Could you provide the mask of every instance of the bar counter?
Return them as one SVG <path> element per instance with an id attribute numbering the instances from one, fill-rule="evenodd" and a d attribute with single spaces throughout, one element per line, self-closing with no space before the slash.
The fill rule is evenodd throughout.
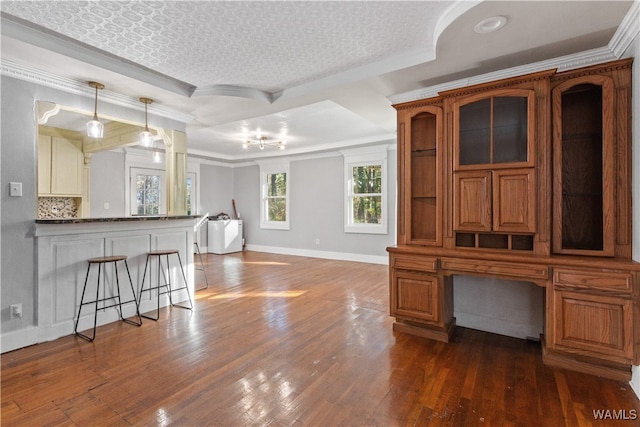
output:
<path id="1" fill-rule="evenodd" d="M 178 249 L 186 270 L 188 291 L 193 299 L 194 285 L 193 251 L 194 241 L 194 229 L 200 216 L 196 215 L 175 216 L 143 216 L 103 218 L 36 219 L 34 232 L 37 242 L 37 281 L 38 285 L 37 320 L 37 341 L 42 342 L 73 334 L 74 324 L 87 270 L 87 259 L 115 255 L 126 255 L 133 284 L 138 293 L 141 286 L 147 252 L 168 249 Z M 98 326 L 120 320 L 115 307 L 98 311 Z M 140 305 L 140 312 L 146 312 L 155 308 L 156 296 L 146 291 Z M 78 329 L 82 330 L 93 325 L 93 310 L 83 310 Z M 183 280 L 176 263 L 171 264 L 171 283 L 181 284 Z M 112 271 L 105 272 L 106 293 L 115 285 Z M 124 317 L 131 317 L 135 312 L 135 303 L 123 306 Z M 147 273 L 147 280 L 158 281 L 157 265 L 151 269 L 151 276 Z M 174 293 L 173 298 L 178 301 L 188 298 L 185 290 L 182 295 Z M 93 269 L 88 281 L 94 286 L 97 279 Z M 161 295 L 161 306 L 168 305 L 168 295 Z M 131 299 L 124 291 L 128 286 L 122 286 L 123 298 Z M 121 283 L 128 278 L 119 271 Z"/>

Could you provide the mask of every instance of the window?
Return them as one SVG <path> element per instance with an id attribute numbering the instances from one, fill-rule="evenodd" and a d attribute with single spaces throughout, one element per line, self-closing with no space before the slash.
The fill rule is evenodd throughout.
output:
<path id="1" fill-rule="evenodd" d="M 343 151 L 345 166 L 345 232 L 352 233 L 387 234 L 386 179 L 386 146 L 378 146 L 365 149 L 349 150 Z"/>
<path id="2" fill-rule="evenodd" d="M 197 199 L 197 185 L 196 174 L 192 172 L 188 172 L 186 180 L 187 202 L 187 215 L 197 214 L 198 210 Z"/>
<path id="3" fill-rule="evenodd" d="M 166 213 L 165 194 L 165 174 L 163 170 L 158 170 L 139 168 L 130 168 L 131 196 L 131 215 L 141 216 L 162 215 Z"/>
<path id="4" fill-rule="evenodd" d="M 288 170 L 289 168 L 288 161 L 259 161 L 260 168 L 261 184 L 261 228 L 274 229 L 289 229 L 289 175 Z"/>

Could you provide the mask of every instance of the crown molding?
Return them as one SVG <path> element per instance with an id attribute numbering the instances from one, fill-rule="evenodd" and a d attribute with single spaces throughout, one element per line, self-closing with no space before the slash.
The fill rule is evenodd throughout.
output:
<path id="1" fill-rule="evenodd" d="M 62 77 L 52 73 L 16 63 L 12 61 L 4 59 L 0 59 L 0 74 L 4 76 L 11 77 L 77 95 L 93 98 L 95 95 L 94 89 L 88 86 L 86 82 Z M 129 97 L 106 89 L 100 90 L 100 101 L 130 109 L 144 112 L 144 107 L 138 98 Z M 186 123 L 193 120 L 195 116 L 170 109 L 160 104 L 155 103 L 148 106 L 148 113 Z"/>
<path id="2" fill-rule="evenodd" d="M 559 71 L 565 71 L 590 65 L 594 65 L 614 60 L 619 58 L 607 47 L 603 47 L 556 58 L 487 73 L 467 78 L 460 79 L 391 96 L 387 98 L 394 105 L 438 96 L 441 92 L 494 81 L 552 69 L 556 69 Z"/>
<path id="3" fill-rule="evenodd" d="M 193 96 L 231 96 L 257 100 L 260 101 L 265 101 L 269 103 L 273 103 L 274 95 L 268 92 L 253 88 L 231 85 L 210 85 L 212 86 L 199 87 L 194 91 Z"/>
<path id="4" fill-rule="evenodd" d="M 640 33 L 640 0 L 634 0 L 630 8 L 612 38 L 608 45 L 611 51 L 619 58 L 623 56 L 634 40 Z"/>

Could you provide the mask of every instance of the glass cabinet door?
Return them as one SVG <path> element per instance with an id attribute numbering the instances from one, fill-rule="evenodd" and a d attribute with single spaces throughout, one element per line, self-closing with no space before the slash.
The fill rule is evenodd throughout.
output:
<path id="1" fill-rule="evenodd" d="M 456 170 L 485 168 L 489 165 L 493 167 L 513 167 L 514 165 L 531 166 L 533 162 L 533 92 L 526 90 L 503 90 L 492 96 L 484 95 L 480 98 L 475 96 L 458 102 L 454 111 L 456 127 L 456 142 L 454 146 L 456 153 Z"/>
<path id="2" fill-rule="evenodd" d="M 399 126 L 404 129 L 401 133 L 403 138 L 404 175 L 406 180 L 405 209 L 404 221 L 406 225 L 404 236 L 407 244 L 428 245 L 442 245 L 442 199 L 441 195 L 442 161 L 441 143 L 442 135 L 442 109 L 434 106 L 425 106 L 402 112 L 402 120 Z"/>

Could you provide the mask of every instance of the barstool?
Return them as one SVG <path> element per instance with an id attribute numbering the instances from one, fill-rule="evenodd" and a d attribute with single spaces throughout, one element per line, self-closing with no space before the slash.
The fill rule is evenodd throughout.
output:
<path id="1" fill-rule="evenodd" d="M 141 316 L 152 320 L 157 321 L 159 317 L 160 301 L 160 294 L 168 294 L 171 306 L 192 310 L 193 306 L 188 288 L 188 284 L 179 251 L 175 249 L 168 249 L 166 250 L 161 250 L 148 252 L 138 301 L 138 311 L 142 298 L 143 292 L 157 290 L 157 306 L 156 311 L 157 313 L 155 318 L 150 316 L 142 315 Z M 184 286 L 173 289 L 171 287 L 171 276 L 169 256 L 169 255 L 176 254 L 180 265 L 180 269 L 184 280 Z M 150 280 L 149 288 L 145 289 L 144 287 L 146 274 L 150 258 L 156 256 L 158 257 L 158 281 L 157 286 L 153 287 L 151 285 L 151 277 Z M 171 293 L 187 288 L 187 294 L 189 301 L 189 307 L 173 303 Z M 161 256 L 166 256 L 167 272 L 166 276 L 161 264 Z M 160 271 L 162 271 L 162 275 L 165 283 L 164 286 L 167 290 L 163 292 L 160 292 L 160 288 L 164 287 L 160 283 Z"/>
<path id="2" fill-rule="evenodd" d="M 96 335 L 96 331 L 98 307 L 98 303 L 110 300 L 117 299 L 117 303 L 102 306 L 101 309 L 111 308 L 109 307 L 119 306 L 119 315 L 122 321 L 129 324 L 141 327 L 142 321 L 138 308 L 138 304 L 135 295 L 135 290 L 131 278 L 127 262 L 127 256 L 123 255 L 108 256 L 88 259 L 88 266 L 84 285 L 77 316 L 74 329 L 75 333 L 82 338 L 90 342 L 94 340 Z M 100 298 L 100 278 L 103 264 L 109 263 L 113 263 L 115 272 L 117 293 L 115 296 Z M 92 338 L 86 335 L 81 333 L 77 330 L 82 309 L 84 305 L 95 304 L 93 332 Z M 134 300 L 122 301 L 120 295 L 120 290 L 117 261 L 123 261 L 127 271 Z M 84 298 L 87 286 L 88 279 L 92 264 L 98 264 L 98 276 L 96 293 L 96 297 L 94 301 L 90 301 L 84 302 Z M 122 305 L 131 302 L 136 303 L 136 315 L 138 318 L 138 323 L 124 318 L 122 312 Z"/>

